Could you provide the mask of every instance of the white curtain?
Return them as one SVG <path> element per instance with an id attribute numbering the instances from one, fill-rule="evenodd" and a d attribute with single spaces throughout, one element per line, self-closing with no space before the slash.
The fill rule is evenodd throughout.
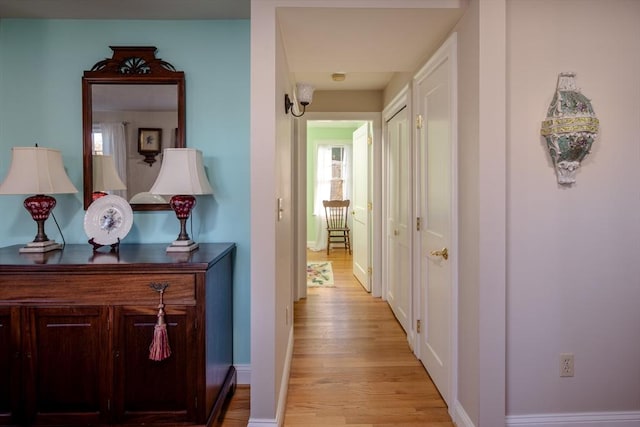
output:
<path id="1" fill-rule="evenodd" d="M 344 200 L 351 200 L 352 188 L 352 145 L 345 145 L 343 152 L 343 168 L 342 175 L 345 183 L 344 186 Z M 348 217 L 351 218 L 351 216 Z"/>
<path id="2" fill-rule="evenodd" d="M 319 251 L 326 250 L 327 246 L 326 215 L 322 201 L 330 199 L 331 191 L 332 167 L 332 145 L 318 145 L 317 152 L 316 179 L 314 189 L 315 196 L 314 201 L 314 210 L 316 233 L 316 240 L 308 246 L 311 251 Z M 343 193 L 344 199 L 349 199 L 351 194 L 351 146 L 343 145 L 343 167 L 342 174 L 344 181 L 344 189 Z"/>
<path id="3" fill-rule="evenodd" d="M 125 125 L 121 122 L 117 122 L 115 123 L 100 123 L 99 126 L 102 134 L 103 142 L 103 153 L 106 155 L 112 155 L 115 163 L 116 169 L 122 181 L 126 184 L 127 182 L 127 157 L 126 134 Z M 115 190 L 111 193 L 128 200 L 127 194 L 127 190 Z"/>
<path id="4" fill-rule="evenodd" d="M 344 187 L 344 200 L 351 200 L 352 198 L 352 156 L 352 145 L 345 145 L 343 155 L 343 178 L 345 182 Z M 349 214 L 347 217 L 348 226 L 352 229 L 352 215 Z M 349 208 L 350 212 L 352 208 L 352 200 Z"/>

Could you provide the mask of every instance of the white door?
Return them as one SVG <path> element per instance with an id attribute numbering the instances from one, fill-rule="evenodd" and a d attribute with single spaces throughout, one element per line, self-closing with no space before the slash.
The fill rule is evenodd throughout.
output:
<path id="1" fill-rule="evenodd" d="M 409 120 L 407 108 L 403 108 L 387 122 L 387 190 L 386 210 L 388 214 L 387 223 L 387 242 L 386 277 L 387 291 L 386 298 L 399 323 L 407 333 L 410 328 L 411 260 L 410 244 L 411 240 L 411 180 L 410 138 Z"/>
<path id="2" fill-rule="evenodd" d="M 452 161 L 452 107 L 453 99 L 450 74 L 450 55 L 443 60 L 428 68 L 422 77 L 416 80 L 417 89 L 416 117 L 419 177 L 418 216 L 420 220 L 420 229 L 418 233 L 420 256 L 419 265 L 421 304 L 420 358 L 445 401 L 449 404 L 452 382 L 451 378 L 452 332 L 452 262 L 450 256 L 452 252 L 452 204 L 453 200 Z"/>
<path id="3" fill-rule="evenodd" d="M 353 133 L 353 185 L 351 210 L 353 217 L 351 235 L 352 233 L 353 270 L 353 274 L 367 291 L 370 291 L 369 260 L 369 196 L 368 175 L 369 153 L 369 126 L 366 122 Z"/>

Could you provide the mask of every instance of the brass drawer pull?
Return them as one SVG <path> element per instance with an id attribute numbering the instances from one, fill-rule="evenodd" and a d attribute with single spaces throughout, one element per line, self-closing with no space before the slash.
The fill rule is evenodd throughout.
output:
<path id="1" fill-rule="evenodd" d="M 153 282 L 148 285 L 157 292 L 163 293 L 169 286 L 169 284 L 167 283 L 157 283 Z"/>

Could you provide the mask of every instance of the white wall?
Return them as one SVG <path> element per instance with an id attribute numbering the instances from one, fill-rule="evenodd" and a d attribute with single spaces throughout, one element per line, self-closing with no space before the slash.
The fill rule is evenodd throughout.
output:
<path id="1" fill-rule="evenodd" d="M 251 207 L 251 401 L 250 426 L 275 426 L 282 422 L 288 376 L 288 357 L 292 348 L 293 254 L 294 233 L 292 179 L 292 116 L 284 114 L 284 93 L 292 91 L 288 80 L 289 72 L 279 30 L 277 26 L 275 1 L 251 1 L 251 41 L 251 94 Z M 282 199 L 282 217 L 278 219 L 277 208 L 278 198 Z"/>
<path id="2" fill-rule="evenodd" d="M 507 412 L 511 415 L 578 412 L 640 411 L 640 2 L 635 0 L 509 0 L 507 14 L 508 90 L 508 224 Z M 592 102 L 601 124 L 601 135 L 578 171 L 576 185 L 561 188 L 557 183 L 549 156 L 540 134 L 540 126 L 555 90 L 557 74 L 563 71 L 576 71 L 578 85 Z M 575 353 L 575 378 L 559 378 L 559 355 L 562 351 Z"/>
<path id="3" fill-rule="evenodd" d="M 505 401 L 506 222 L 506 195 L 505 50 L 505 0 L 471 0 L 467 11 L 455 29 L 458 33 L 459 112 L 458 117 L 459 239 L 458 400 L 454 409 L 454 420 L 461 426 L 495 427 L 504 425 Z"/>
<path id="4" fill-rule="evenodd" d="M 479 350 L 478 311 L 479 285 L 478 281 L 479 269 L 479 229 L 478 216 L 479 197 L 477 184 L 479 173 L 478 167 L 479 149 L 478 145 L 479 111 L 479 83 L 478 72 L 479 50 L 478 35 L 479 29 L 478 12 L 478 3 L 473 1 L 456 28 L 458 35 L 458 124 L 458 142 L 459 228 L 458 232 L 459 274 L 458 299 L 459 303 L 458 338 L 458 400 L 476 426 L 479 415 L 479 376 L 477 359 Z"/>
<path id="5" fill-rule="evenodd" d="M 263 421 L 267 426 L 270 420 L 274 420 L 277 400 L 276 385 L 280 381 L 276 376 L 276 366 L 283 362 L 276 359 L 276 254 L 274 242 L 276 241 L 276 148 L 276 115 L 274 97 L 276 74 L 276 26 L 275 9 L 264 2 L 251 1 L 251 14 L 262 18 L 251 20 L 251 220 L 251 399 L 250 422 L 257 424 Z"/>
<path id="6" fill-rule="evenodd" d="M 284 412 L 284 406 L 286 402 L 286 390 L 288 385 L 290 357 L 293 344 L 293 315 L 294 251 L 294 208 L 297 202 L 292 184 L 294 155 L 292 143 L 293 139 L 293 116 L 284 112 L 284 93 L 291 93 L 296 85 L 289 82 L 289 72 L 282 39 L 278 30 L 276 36 L 276 71 L 277 75 L 276 90 L 276 99 L 282 100 L 282 104 L 276 111 L 276 197 L 282 200 L 280 214 L 276 222 L 276 275 L 275 282 L 276 300 L 275 309 L 276 331 L 276 379 L 281 379 L 275 383 L 278 399 L 277 418 L 281 417 Z"/>
<path id="7" fill-rule="evenodd" d="M 380 112 L 382 109 L 382 91 L 366 90 L 343 91 L 335 90 L 314 91 L 313 101 L 306 110 L 309 112 Z"/>

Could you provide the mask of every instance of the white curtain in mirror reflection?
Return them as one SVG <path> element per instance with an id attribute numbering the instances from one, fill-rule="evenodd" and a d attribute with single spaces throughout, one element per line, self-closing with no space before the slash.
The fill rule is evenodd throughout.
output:
<path id="1" fill-rule="evenodd" d="M 110 123 L 104 122 L 93 125 L 94 141 L 94 154 L 100 154 L 109 155 L 113 157 L 115 168 L 121 180 L 125 183 L 127 182 L 127 161 L 125 124 L 121 122 Z M 115 194 L 128 200 L 127 189 L 123 190 L 111 190 L 109 194 Z M 101 139 L 101 145 L 99 142 Z"/>

